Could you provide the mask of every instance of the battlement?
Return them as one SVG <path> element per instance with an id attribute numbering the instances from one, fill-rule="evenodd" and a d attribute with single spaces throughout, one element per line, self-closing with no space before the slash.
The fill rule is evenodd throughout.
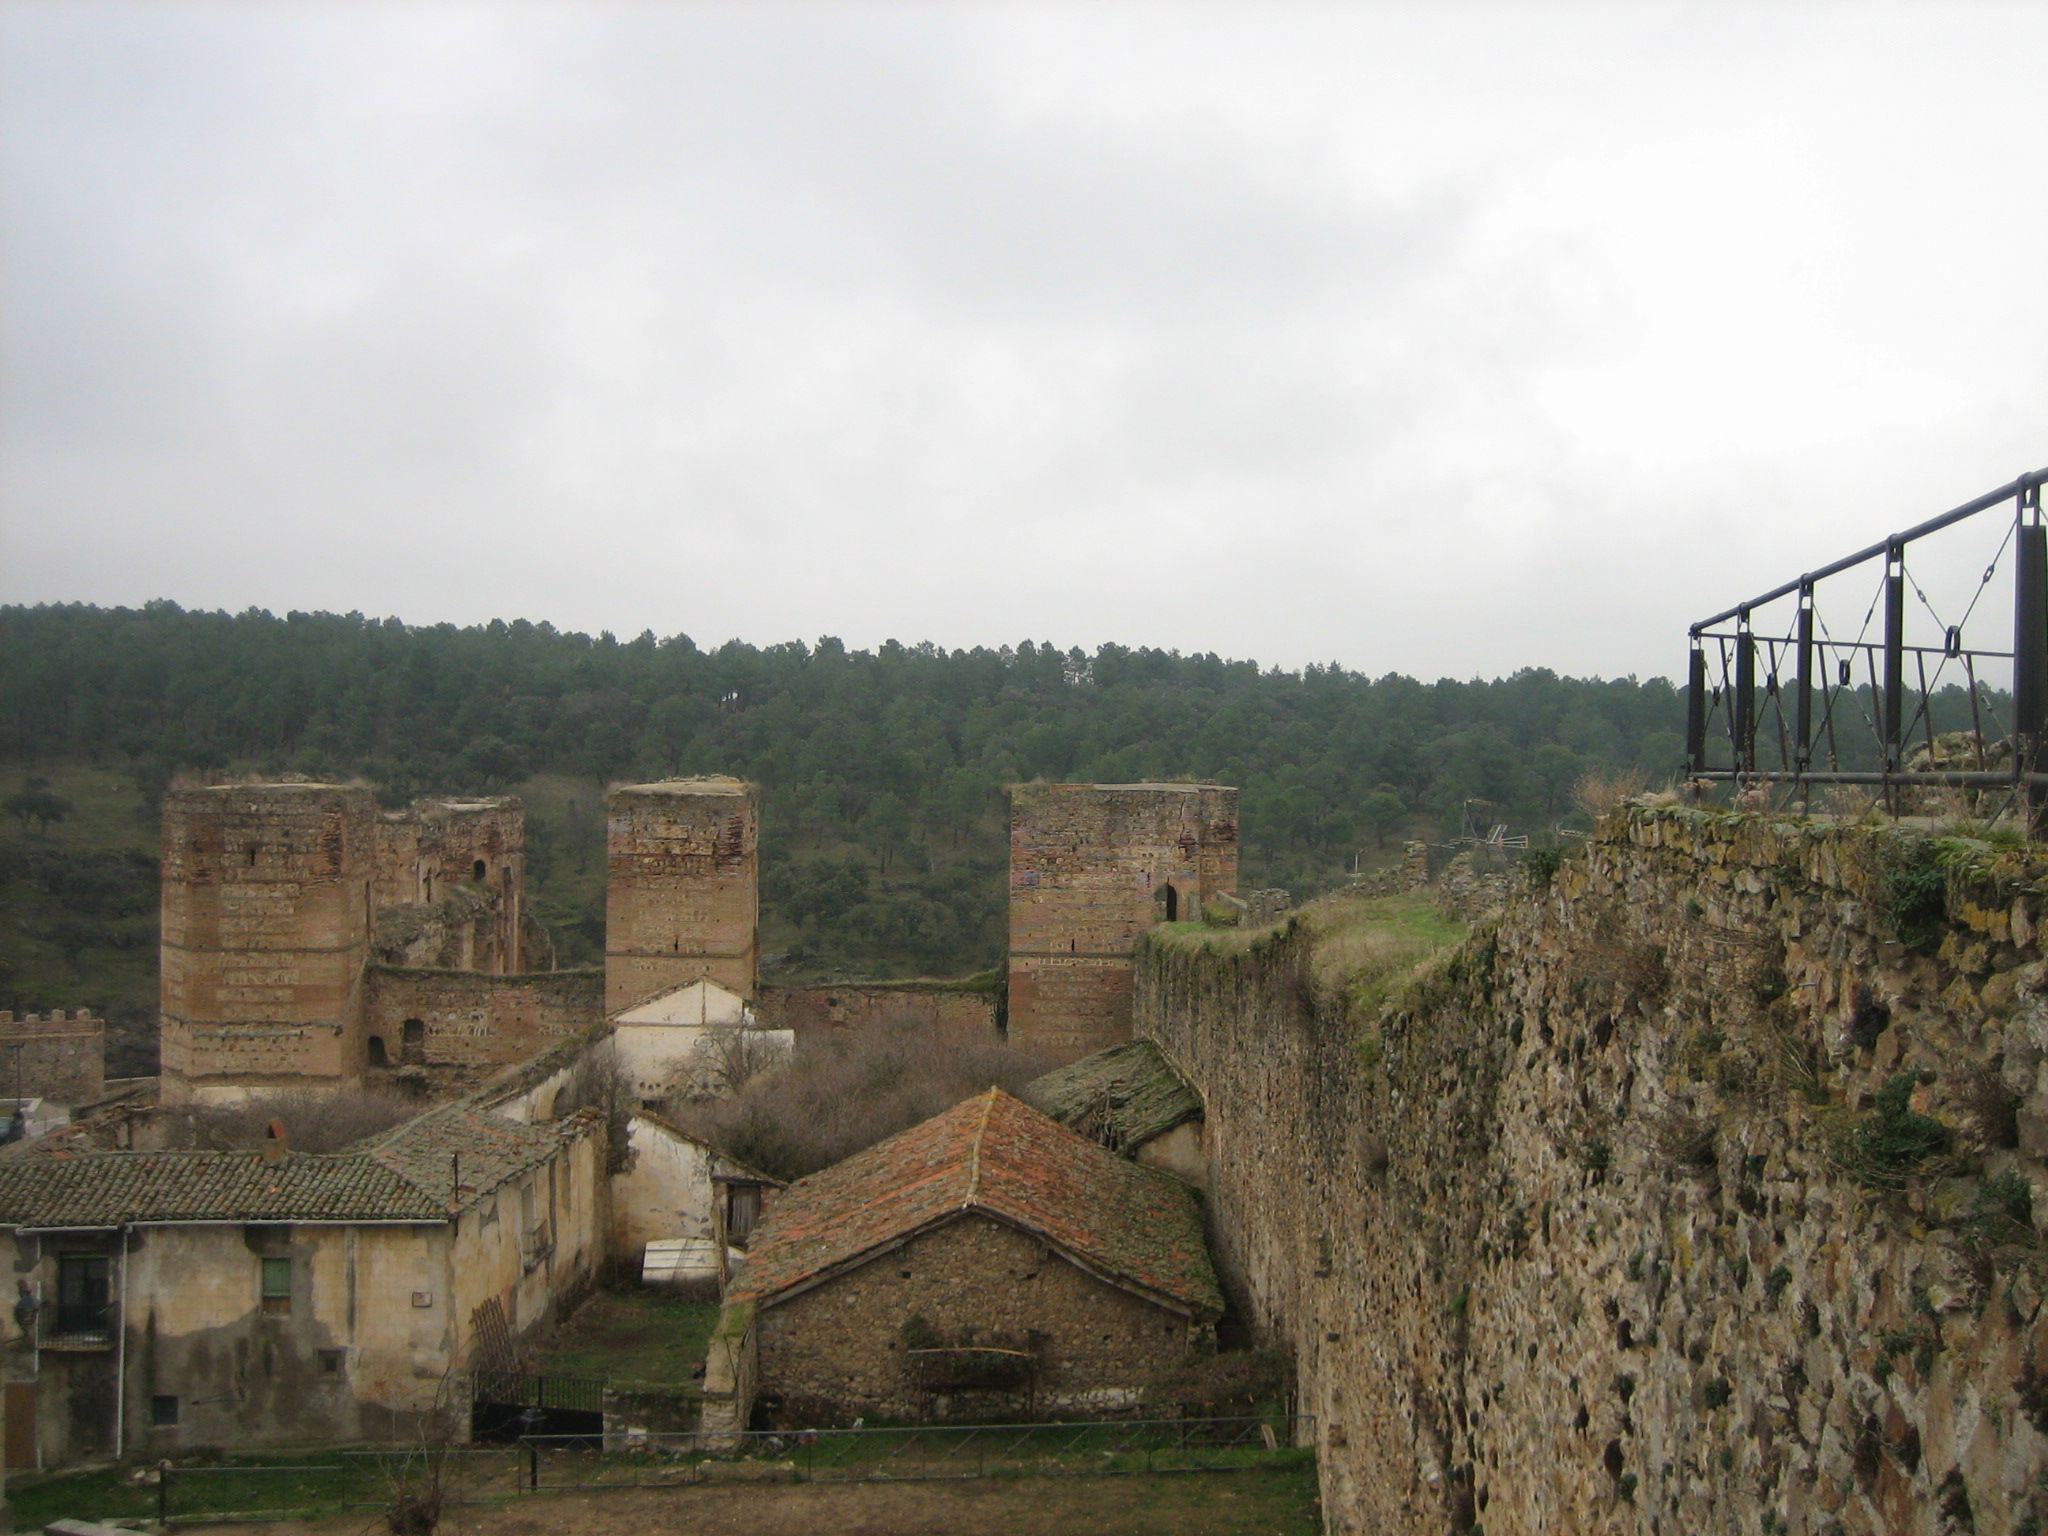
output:
<path id="1" fill-rule="evenodd" d="M 16 1013 L 8 1010 L 0 1010 L 0 1039 L 10 1034 L 98 1032 L 105 1030 L 105 1020 L 87 1009 L 69 1010 L 56 1009 L 44 1014 L 33 1012 Z"/>

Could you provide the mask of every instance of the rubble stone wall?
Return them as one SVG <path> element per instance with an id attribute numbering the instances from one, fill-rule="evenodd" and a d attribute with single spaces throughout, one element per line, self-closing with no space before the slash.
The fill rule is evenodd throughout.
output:
<path id="1" fill-rule="evenodd" d="M 907 1368 L 905 1324 L 914 1317 L 949 1342 L 976 1328 L 986 1342 L 1017 1342 L 1036 1332 L 1040 1366 L 1035 1405 L 1042 1411 L 1115 1411 L 1135 1407 L 1140 1389 L 1154 1370 L 1181 1359 L 1193 1337 L 1187 1318 L 1088 1275 L 1033 1236 L 972 1212 L 914 1237 L 893 1251 L 757 1313 L 759 1392 L 780 1398 L 789 1421 L 830 1422 L 880 1414 L 915 1420 L 937 1411 L 1020 1410 L 1023 1392 L 1014 1403 L 930 1404 Z"/>
<path id="2" fill-rule="evenodd" d="M 2048 1208 L 2048 970 L 2041 953 L 2048 860 L 1960 838 L 1679 810 L 1634 810 L 1608 820 L 1586 849 L 1511 901 L 1504 915 L 1367 1020 L 1317 992 L 1305 921 L 1250 942 L 1141 946 L 1136 1026 L 1170 1051 L 1205 1094 L 1218 1265 L 1256 1329 L 1297 1352 L 1302 1409 L 1315 1415 L 1327 1529 L 1348 1532 L 1524 1532 L 2032 1533 L 2048 1515 L 2048 1348 L 2037 1215 Z"/>
<path id="3" fill-rule="evenodd" d="M 381 1042 L 384 1064 L 398 1066 L 414 1059 L 426 1066 L 482 1066 L 514 1064 L 602 1023 L 603 974 L 596 971 L 568 971 L 509 976 L 472 972 L 374 967 L 370 970 L 365 1025 L 366 1057 L 375 1049 L 367 1041 Z M 407 1021 L 418 1021 L 416 1052 L 408 1053 Z"/>
<path id="4" fill-rule="evenodd" d="M 767 1028 L 792 1030 L 799 1051 L 842 1030 L 857 1030 L 879 1024 L 913 1022 L 963 1042 L 994 1043 L 999 1039 L 999 991 L 993 986 L 982 988 L 940 982 L 925 986 L 895 983 L 856 983 L 797 987 L 764 986 L 756 1003 L 756 1019 Z"/>
<path id="5" fill-rule="evenodd" d="M 445 964 L 500 974 L 519 973 L 527 962 L 522 953 L 525 807 L 514 797 L 482 799 L 421 798 L 404 811 L 381 815 L 376 825 L 376 868 L 372 899 L 380 916 L 396 909 L 437 909 L 445 921 L 449 897 L 463 897 L 462 920 L 448 936 L 454 947 Z"/>
<path id="6" fill-rule="evenodd" d="M 10 1097 L 40 1097 L 71 1108 L 92 1103 L 104 1097 L 104 1020 L 86 1010 L 53 1010 L 46 1015 L 0 1010 L 0 1093 Z"/>

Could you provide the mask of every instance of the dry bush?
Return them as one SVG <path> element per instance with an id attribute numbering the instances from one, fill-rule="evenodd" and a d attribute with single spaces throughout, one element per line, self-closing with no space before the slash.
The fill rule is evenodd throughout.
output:
<path id="1" fill-rule="evenodd" d="M 778 1068 L 750 1077 L 731 1099 L 669 1103 L 666 1110 L 679 1128 L 776 1177 L 795 1178 L 822 1169 L 890 1135 L 926 1120 L 992 1085 L 1014 1093 L 1047 1068 L 1045 1061 L 998 1043 L 966 1040 L 930 1025 L 905 1020 L 836 1033 Z"/>
<path id="2" fill-rule="evenodd" d="M 272 1120 L 283 1124 L 291 1151 L 335 1153 L 417 1116 L 423 1108 L 415 1098 L 393 1092 L 365 1089 L 322 1090 L 295 1088 L 255 1096 L 237 1105 L 189 1105 L 159 1110 L 153 1118 L 154 1138 L 162 1148 L 226 1151 L 262 1149 Z"/>
<path id="3" fill-rule="evenodd" d="M 1642 768 L 1631 766 L 1612 770 L 1591 769 L 1581 774 L 1573 785 L 1573 800 L 1582 811 L 1596 818 L 1608 813 L 1624 802 L 1643 793 L 1648 783 L 1648 777 Z"/>

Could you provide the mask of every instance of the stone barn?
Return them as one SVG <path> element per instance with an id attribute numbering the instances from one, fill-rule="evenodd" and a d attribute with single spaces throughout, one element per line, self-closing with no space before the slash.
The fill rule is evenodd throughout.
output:
<path id="1" fill-rule="evenodd" d="M 1127 1412 L 1138 1406 L 1146 1379 L 1210 1337 L 1223 1302 L 1206 1248 L 1197 1196 L 1185 1183 L 1117 1156 L 1001 1091 L 994 1089 L 789 1187 L 763 1219 L 729 1294 L 721 1336 L 740 1341 L 734 1366 L 740 1412 L 751 1395 L 755 1417 L 775 1423 L 830 1423 L 865 1415 L 918 1419 Z"/>

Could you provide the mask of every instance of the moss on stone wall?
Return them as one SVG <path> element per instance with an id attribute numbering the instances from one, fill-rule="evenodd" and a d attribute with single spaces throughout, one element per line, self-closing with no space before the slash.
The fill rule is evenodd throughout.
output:
<path id="1" fill-rule="evenodd" d="M 1682 810 L 1624 812 L 1501 917 L 1384 993 L 1358 991 L 1310 916 L 1236 943 L 1148 942 L 1141 956 L 1136 1018 L 1204 1091 L 1214 1152 L 1212 1215 L 1221 1268 L 1254 1329 L 1297 1352 L 1304 1409 L 1315 1413 L 1330 1529 L 1935 1532 L 1966 1506 L 1980 1533 L 2020 1531 L 2047 1515 L 2048 1440 L 2028 1417 L 2021 1383 L 2048 1364 L 2042 1246 L 2032 1221 L 2048 1172 L 2048 972 L 2038 940 L 2048 857 L 1984 838 Z"/>

